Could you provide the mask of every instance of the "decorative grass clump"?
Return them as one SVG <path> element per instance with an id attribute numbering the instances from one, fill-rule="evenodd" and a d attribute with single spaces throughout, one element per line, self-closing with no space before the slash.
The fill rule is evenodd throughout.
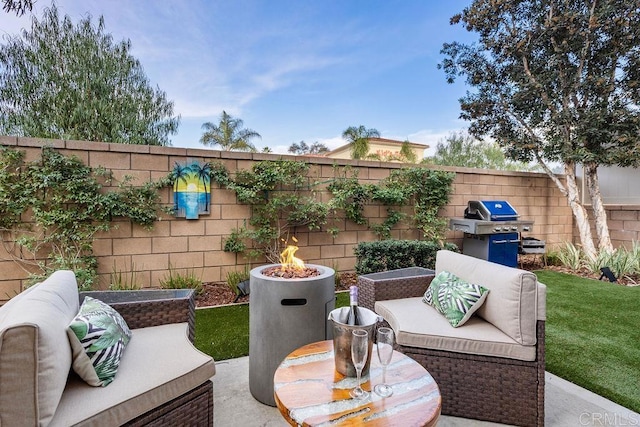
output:
<path id="1" fill-rule="evenodd" d="M 640 394 L 638 390 L 640 375 L 640 287 L 627 287 L 603 281 L 592 280 L 557 272 L 537 271 L 538 280 L 547 285 L 546 358 L 546 370 L 636 412 L 640 412 Z"/>

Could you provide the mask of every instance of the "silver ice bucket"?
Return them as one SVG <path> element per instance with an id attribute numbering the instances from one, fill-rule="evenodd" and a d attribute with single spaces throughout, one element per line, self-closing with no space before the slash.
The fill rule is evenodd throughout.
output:
<path id="1" fill-rule="evenodd" d="M 352 330 L 362 329 L 367 331 L 369 340 L 367 360 L 362 372 L 363 377 L 369 372 L 369 367 L 372 353 L 373 341 L 377 323 L 383 320 L 383 318 L 367 308 L 359 307 L 359 311 L 361 318 L 361 325 L 353 326 L 346 324 L 349 310 L 349 307 L 341 307 L 331 311 L 328 318 L 331 322 L 333 326 L 333 335 L 334 355 L 336 370 L 343 375 L 350 377 L 356 377 L 357 375 L 351 356 Z"/>

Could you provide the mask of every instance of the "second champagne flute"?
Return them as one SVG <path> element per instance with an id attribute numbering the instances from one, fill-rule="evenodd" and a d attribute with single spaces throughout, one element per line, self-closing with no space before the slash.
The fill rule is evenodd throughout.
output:
<path id="1" fill-rule="evenodd" d="M 386 384 L 386 369 L 392 359 L 394 334 L 392 329 L 387 327 L 380 327 L 377 332 L 377 350 L 379 361 L 382 366 L 382 383 L 375 386 L 374 388 L 374 392 L 382 397 L 387 397 L 391 396 L 393 392 L 392 387 Z"/>
<path id="2" fill-rule="evenodd" d="M 357 387 L 350 391 L 350 395 L 357 399 L 365 399 L 370 394 L 361 387 L 361 374 L 367 360 L 369 340 L 367 331 L 360 329 L 352 331 L 351 351 L 352 361 L 356 370 L 357 376 Z"/>

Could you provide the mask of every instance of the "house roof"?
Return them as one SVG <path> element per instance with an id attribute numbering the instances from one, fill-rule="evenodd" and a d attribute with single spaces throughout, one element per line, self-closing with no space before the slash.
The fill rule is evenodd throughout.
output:
<path id="1" fill-rule="evenodd" d="M 369 139 L 369 143 L 376 143 L 392 145 L 398 146 L 399 149 L 405 141 L 402 141 L 384 138 L 373 137 Z M 324 156 L 329 156 L 332 154 L 342 152 L 350 149 L 350 143 L 348 143 L 328 152 L 324 153 Z M 427 150 L 430 146 L 425 144 L 415 143 L 408 141 L 410 148 L 423 149 Z"/>

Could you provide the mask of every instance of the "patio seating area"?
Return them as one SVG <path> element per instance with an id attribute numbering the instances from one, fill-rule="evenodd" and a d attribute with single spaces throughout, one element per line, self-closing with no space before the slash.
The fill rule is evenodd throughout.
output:
<path id="1" fill-rule="evenodd" d="M 464 395 L 464 399 L 473 401 L 471 406 L 487 406 L 479 417 L 487 420 L 486 412 L 501 411 L 511 403 L 508 413 L 528 412 L 530 408 L 542 404 L 544 416 L 543 420 L 535 419 L 513 418 L 518 425 L 579 426 L 639 425 L 640 415 L 544 370 L 544 312 L 544 286 L 537 283 L 533 274 L 500 266 L 475 259 L 469 260 L 463 255 L 442 251 L 436 263 L 435 273 L 445 267 L 464 277 L 468 273 L 491 283 L 494 298 L 492 304 L 515 283 L 517 288 L 539 290 L 541 297 L 535 292 L 529 296 L 534 299 L 526 304 L 534 320 L 532 324 L 538 340 L 538 345 L 534 345 L 537 362 L 528 367 L 527 363 L 509 361 L 503 357 L 470 356 L 468 360 L 494 365 L 487 371 L 479 373 L 468 385 L 470 390 L 459 393 L 448 381 L 459 387 L 465 387 L 464 378 L 451 378 L 452 367 L 445 376 L 441 371 L 442 364 L 434 360 L 447 356 L 447 351 L 430 351 L 421 363 L 443 381 L 440 385 L 443 402 L 443 413 L 451 414 L 456 412 L 445 408 L 447 399 Z M 217 362 L 214 383 L 214 404 L 216 408 L 214 419 L 215 425 L 280 426 L 288 425 L 277 408 L 265 405 L 254 399 L 249 390 L 249 357 L 241 357 Z M 396 285 L 391 297 L 386 294 L 388 283 L 370 286 L 359 280 L 359 284 L 366 298 L 363 305 L 377 305 L 375 301 L 393 298 L 395 304 L 403 304 Z M 542 380 L 532 387 L 513 372 L 502 373 L 499 382 L 494 376 L 495 365 L 503 362 L 507 365 L 518 365 L 531 372 L 534 377 L 541 376 Z M 441 415 L 437 424 L 441 426 L 473 426 L 506 425 L 472 419 L 473 413 L 462 415 Z M 396 316 L 384 313 L 393 318 L 392 325 L 409 334 L 403 327 L 403 313 L 396 311 Z M 398 350 L 413 355 L 411 346 L 400 345 Z M 497 390 L 494 383 L 509 389 L 506 393 Z M 425 293 L 423 283 L 414 298 Z M 387 278 L 388 272 L 369 275 Z M 425 282 L 421 279 L 402 277 L 408 281 Z M 510 381 L 517 384 L 514 390 L 509 384 L 511 374 L 515 375 Z M 403 293 L 412 286 L 402 283 Z M 503 308 L 507 305 L 503 300 L 497 304 Z M 429 273 L 432 280 L 434 271 L 422 269 Z M 392 308 L 393 304 L 386 304 L 386 309 Z M 432 319 L 423 323 L 434 323 Z M 499 415 L 492 418 L 503 419 Z"/>
<path id="2" fill-rule="evenodd" d="M 215 362 L 215 376 L 210 378 L 213 385 L 213 413 L 203 425 L 208 425 L 213 420 L 214 425 L 221 426 L 241 425 L 246 426 L 284 426 L 288 425 L 277 408 L 263 404 L 252 396 L 249 385 L 249 356 L 219 361 Z M 636 425 L 640 424 L 640 415 L 545 371 L 544 376 L 544 426 L 587 426 Z M 136 310 L 129 310 L 129 306 L 137 305 L 122 302 L 118 300 L 120 293 L 102 292 L 100 297 L 119 309 L 127 318 L 133 328 L 144 327 L 145 316 L 138 319 Z M 466 418 L 442 415 L 438 421 L 438 426 L 485 426 L 498 424 Z M 171 298 L 172 304 L 181 304 L 185 301 L 188 305 L 178 310 L 190 312 L 184 324 L 190 337 L 193 333 L 193 299 L 178 298 L 184 291 L 163 291 L 177 294 Z M 478 404 L 493 398 L 479 389 L 476 393 L 476 399 Z M 153 291 L 142 291 L 144 301 L 148 300 Z M 171 307 L 165 307 L 157 312 L 172 312 Z M 127 301 L 138 292 L 128 292 Z M 383 299 L 383 293 L 375 292 L 376 298 Z M 164 305 L 168 301 L 162 300 L 157 302 Z M 165 323 L 169 320 L 161 320 L 160 323 Z M 156 304 L 150 300 L 147 304 Z M 491 381 L 490 374 L 486 379 Z M 181 414 L 179 420 L 184 421 Z M 454 257 L 461 256 L 454 253 Z"/>

